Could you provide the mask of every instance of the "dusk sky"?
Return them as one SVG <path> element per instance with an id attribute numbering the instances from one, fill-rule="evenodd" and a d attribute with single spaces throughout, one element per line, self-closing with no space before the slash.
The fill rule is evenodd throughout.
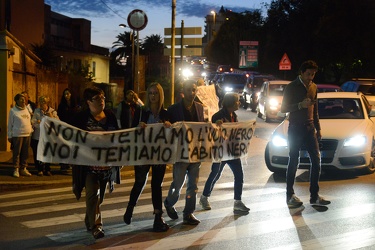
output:
<path id="1" fill-rule="evenodd" d="M 127 18 L 129 13 L 135 9 L 140 9 L 146 13 L 148 20 L 147 26 L 139 32 L 141 40 L 146 36 L 155 35 L 160 35 L 163 39 L 164 35 L 164 28 L 171 27 L 171 11 L 172 0 L 45 0 L 45 3 L 51 6 L 52 11 L 74 18 L 83 18 L 91 21 L 91 44 L 109 48 L 112 47 L 112 43 L 116 41 L 116 36 L 125 31 L 130 31 L 128 27 L 124 29 L 118 26 L 121 22 L 127 25 Z M 177 0 L 176 7 L 176 14 L 175 23 L 176 27 L 180 27 L 183 19 L 185 27 L 201 27 L 204 34 L 205 16 L 210 14 L 212 10 L 218 12 L 223 5 L 226 10 L 227 8 L 236 12 L 242 12 L 246 10 L 259 9 L 265 14 L 264 3 L 270 4 L 271 0 L 183 0 L 185 1 Z"/>

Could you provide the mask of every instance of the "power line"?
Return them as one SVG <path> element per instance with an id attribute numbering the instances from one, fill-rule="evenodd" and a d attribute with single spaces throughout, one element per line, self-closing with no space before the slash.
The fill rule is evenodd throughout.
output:
<path id="1" fill-rule="evenodd" d="M 112 9 L 108 4 L 103 1 L 105 0 L 100 0 L 106 7 L 118 16 L 121 17 L 121 18 L 126 20 L 126 18 L 122 17 L 119 13 Z"/>

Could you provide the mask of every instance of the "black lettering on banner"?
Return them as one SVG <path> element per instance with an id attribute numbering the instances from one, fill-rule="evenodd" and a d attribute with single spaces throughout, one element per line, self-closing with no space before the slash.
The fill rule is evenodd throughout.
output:
<path id="1" fill-rule="evenodd" d="M 212 152 L 212 158 L 215 159 L 219 159 L 223 158 L 223 152 L 224 150 L 223 145 L 219 145 L 221 146 L 214 146 L 211 148 Z"/>
<path id="2" fill-rule="evenodd" d="M 74 128 L 67 127 L 62 130 L 62 137 L 66 140 L 70 140 L 72 139 L 74 135 L 74 131 L 76 131 L 75 142 L 80 143 L 78 142 L 82 142 L 85 143 L 86 141 L 88 132 L 86 132 L 78 130 L 72 129 Z M 49 124 L 50 125 L 47 131 L 47 135 L 51 135 L 53 130 L 56 137 L 59 137 L 60 133 L 60 130 L 62 126 L 62 125 L 59 124 L 56 129 L 56 127 L 55 123 L 52 121 L 50 121 Z"/>
<path id="3" fill-rule="evenodd" d="M 233 142 L 227 144 L 227 152 L 228 156 L 240 157 L 240 156 L 248 154 L 247 153 L 247 145 L 245 143 L 241 143 Z"/>
<path id="4" fill-rule="evenodd" d="M 187 143 L 191 143 L 194 139 L 194 133 L 192 129 L 192 128 L 189 127 L 186 131 L 185 138 L 185 140 Z"/>
<path id="5" fill-rule="evenodd" d="M 123 143 L 130 142 L 129 136 L 129 132 L 120 132 L 118 136 L 118 143 Z"/>
<path id="6" fill-rule="evenodd" d="M 202 126 L 200 129 L 199 127 L 198 140 L 199 141 L 204 141 L 205 140 L 203 135 L 202 134 L 203 130 Z"/>
<path id="7" fill-rule="evenodd" d="M 169 148 L 165 148 L 162 153 L 161 157 L 162 157 L 161 159 L 165 162 L 167 163 L 168 161 L 169 163 L 172 157 L 172 150 Z"/>
<path id="8" fill-rule="evenodd" d="M 101 160 L 101 156 L 102 150 L 104 150 L 107 148 L 95 147 L 90 148 L 94 151 L 98 151 L 96 159 L 98 160 L 96 161 L 100 161 Z"/>
<path id="9" fill-rule="evenodd" d="M 119 153 L 118 160 L 121 162 L 123 158 L 124 153 L 125 154 L 124 161 L 128 161 L 130 160 L 131 146 L 129 145 L 125 147 L 120 147 L 119 149 Z"/>
<path id="10" fill-rule="evenodd" d="M 162 144 L 163 142 L 163 140 L 166 145 L 168 142 L 167 137 L 166 139 L 165 128 L 166 127 L 162 126 L 158 133 L 156 135 L 154 141 L 154 143 L 157 143 L 160 139 Z"/>
<path id="11" fill-rule="evenodd" d="M 73 147 L 72 148 L 65 144 L 60 145 L 56 143 L 46 142 L 44 148 L 43 156 L 46 156 L 50 154 L 53 156 L 51 157 L 55 157 L 56 155 L 57 154 L 59 158 L 64 159 L 66 159 L 70 157 L 71 153 L 71 149 L 72 149 L 74 153 L 73 155 L 73 159 L 77 159 L 76 158 L 78 154 L 79 148 L 77 145 Z"/>
<path id="12" fill-rule="evenodd" d="M 174 128 L 172 128 L 172 131 L 171 142 L 169 143 L 174 144 L 175 140 L 179 141 L 181 146 L 182 144 L 183 146 L 183 131 L 182 129 L 178 129 L 178 130 Z"/>
<path id="13" fill-rule="evenodd" d="M 215 142 L 219 140 L 220 139 L 219 130 L 219 129 L 211 127 L 209 128 L 207 129 L 209 129 L 208 136 L 208 141 L 211 141 L 209 142 L 213 141 Z"/>
<path id="14" fill-rule="evenodd" d="M 116 151 L 118 151 L 118 148 L 116 147 L 109 147 L 111 148 L 107 148 L 106 156 L 105 161 L 106 163 L 111 162 L 115 162 L 117 161 L 115 157 L 116 155 Z"/>
<path id="15" fill-rule="evenodd" d="M 140 137 L 139 141 L 140 140 L 143 143 L 145 143 L 145 129 L 143 128 L 138 129 L 134 130 L 134 138 L 135 136 L 134 141 L 136 143 L 138 143 L 138 137 Z"/>

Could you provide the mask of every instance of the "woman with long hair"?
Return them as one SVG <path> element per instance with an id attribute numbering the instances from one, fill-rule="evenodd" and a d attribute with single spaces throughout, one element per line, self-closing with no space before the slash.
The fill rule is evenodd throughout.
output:
<path id="1" fill-rule="evenodd" d="M 165 232 L 170 228 L 165 222 L 162 216 L 162 184 L 164 177 L 166 168 L 166 164 L 161 165 L 148 165 L 134 166 L 135 176 L 135 181 L 130 194 L 130 197 L 124 217 L 124 221 L 126 224 L 130 224 L 134 208 L 146 184 L 150 168 L 152 168 L 152 178 L 151 182 L 152 200 L 155 217 L 153 227 L 154 232 Z M 148 86 L 147 91 L 148 96 L 146 102 L 143 112 L 137 113 L 133 120 L 140 121 L 138 127 L 145 128 L 147 124 L 162 123 L 168 128 L 170 125 L 167 112 L 164 108 L 164 92 L 162 87 L 158 82 L 153 82 Z M 142 117 L 137 117 L 137 115 Z"/>

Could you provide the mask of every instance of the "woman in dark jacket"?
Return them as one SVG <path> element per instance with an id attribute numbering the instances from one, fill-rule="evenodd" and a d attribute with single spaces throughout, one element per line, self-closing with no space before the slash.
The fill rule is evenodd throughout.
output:
<path id="1" fill-rule="evenodd" d="M 104 233 L 100 208 L 100 206 L 103 201 L 108 181 L 110 184 L 110 191 L 113 191 L 113 182 L 120 183 L 120 167 L 100 166 L 74 166 L 72 171 L 73 183 L 73 191 L 78 199 L 80 198 L 83 187 L 85 187 L 86 197 L 86 209 L 85 222 L 87 230 L 92 232 L 93 238 L 98 239 L 104 237 Z M 100 89 L 96 87 L 86 88 L 84 92 L 84 100 L 88 106 L 88 109 L 80 112 L 71 120 L 71 124 L 74 126 L 87 131 L 111 131 L 119 129 L 115 114 L 109 110 L 105 110 L 105 101 L 104 92 Z"/>
<path id="2" fill-rule="evenodd" d="M 154 210 L 155 218 L 153 226 L 153 230 L 156 232 L 164 232 L 168 230 L 169 226 L 164 221 L 162 217 L 162 183 L 165 175 L 166 165 L 162 164 L 163 165 L 148 165 L 136 166 L 134 167 L 135 175 L 135 181 L 132 190 L 131 190 L 129 202 L 124 217 L 124 221 L 126 224 L 130 224 L 134 208 L 146 184 L 150 168 L 152 168 L 152 179 L 151 183 L 152 195 L 152 199 Z M 145 124 L 164 123 L 168 128 L 170 125 L 167 111 L 163 108 L 164 100 L 164 94 L 162 86 L 158 83 L 154 82 L 149 85 L 147 92 L 148 95 L 145 107 L 140 113 L 136 113 L 134 120 L 139 121 L 138 127 L 144 128 L 148 125 Z"/>

